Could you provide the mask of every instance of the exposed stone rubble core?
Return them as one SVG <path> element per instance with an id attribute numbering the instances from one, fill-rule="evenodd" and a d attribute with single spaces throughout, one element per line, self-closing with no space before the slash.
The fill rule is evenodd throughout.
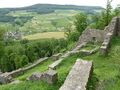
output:
<path id="1" fill-rule="evenodd" d="M 103 44 L 102 42 L 102 46 L 100 48 L 100 54 L 105 55 L 107 54 L 109 46 L 110 46 L 110 42 L 112 38 L 112 34 L 110 33 L 108 33 L 105 38 Z"/>
<path id="2" fill-rule="evenodd" d="M 91 75 L 92 75 L 93 69 L 93 65 L 92 61 L 86 61 L 79 59 L 78 59 L 75 64 L 72 68 L 67 77 L 64 83 L 59 90 L 86 90 L 87 86 L 89 80 Z"/>
<path id="3" fill-rule="evenodd" d="M 52 60 L 55 61 L 59 59 L 62 54 L 63 53 L 60 53 L 56 54 L 52 56 Z"/>
<path id="4" fill-rule="evenodd" d="M 100 48 L 100 54 L 102 55 L 106 55 L 108 52 L 108 48 L 109 50 L 111 40 L 113 36 L 115 36 L 119 35 L 120 30 L 119 32 L 120 27 L 119 29 L 119 22 L 120 24 L 119 20 L 120 18 L 116 17 L 114 18 L 113 18 L 109 25 L 106 27 L 104 31 L 105 31 L 104 35 L 105 34 L 104 40 L 101 47 Z"/>
<path id="5" fill-rule="evenodd" d="M 96 51 L 100 48 L 98 47 L 95 48 L 91 50 L 80 50 L 79 52 L 85 55 L 90 55 L 96 53 L 94 52 L 98 52 Z"/>
<path id="6" fill-rule="evenodd" d="M 0 84 L 5 84 L 9 83 L 13 81 L 12 77 L 6 72 L 6 73 L 1 74 L 0 77 Z"/>
<path id="7" fill-rule="evenodd" d="M 50 84 L 56 83 L 58 79 L 58 75 L 56 71 L 54 70 L 48 70 L 47 72 L 41 73 L 35 73 L 31 75 L 31 76 L 27 78 L 27 80 L 34 81 L 39 81 L 37 80 L 41 81 L 45 81 Z"/>
<path id="8" fill-rule="evenodd" d="M 83 32 L 79 39 L 78 44 L 81 44 L 85 42 L 90 42 L 94 40 L 101 42 L 104 40 L 104 31 L 102 30 L 94 29 L 90 29 L 88 28 L 84 31 Z"/>
<path id="9" fill-rule="evenodd" d="M 39 80 L 43 80 L 44 74 L 42 73 L 33 73 L 29 78 L 28 76 L 27 80 L 34 81 Z"/>
<path id="10" fill-rule="evenodd" d="M 48 83 L 52 84 L 57 82 L 58 80 L 58 75 L 56 71 L 54 70 L 48 70 L 44 75 L 44 80 Z"/>

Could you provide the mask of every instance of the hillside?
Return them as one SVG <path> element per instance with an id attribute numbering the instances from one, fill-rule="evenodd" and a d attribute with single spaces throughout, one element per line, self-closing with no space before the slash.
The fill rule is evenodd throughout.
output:
<path id="1" fill-rule="evenodd" d="M 35 4 L 37 5 L 27 6 L 29 7 L 15 8 L 0 8 L 0 17 L 4 17 L 2 18 L 0 18 L 0 22 L 7 22 L 8 19 L 8 22 L 14 21 L 15 19 L 15 17 L 6 16 L 6 14 L 11 13 L 9 12 L 22 11 L 31 12 L 35 12 L 39 14 L 46 14 L 55 12 L 55 10 L 76 10 L 83 11 L 87 13 L 93 13 L 98 10 L 99 12 L 99 10 L 103 10 L 103 8 L 98 6 L 81 6 L 67 5 L 56 5 L 52 4 L 54 5 L 50 4 Z"/>
<path id="2" fill-rule="evenodd" d="M 91 15 L 97 12 L 99 12 L 104 9 L 103 8 L 98 6 L 81 6 L 67 5 L 63 5 L 45 4 L 36 4 L 31 6 L 19 8 L 0 8 L 0 17 L 3 17 L 1 18 L 0 19 L 0 25 L 1 25 L 5 26 L 9 28 L 9 31 L 16 32 L 14 31 L 19 30 L 21 31 L 23 35 L 27 35 L 37 33 L 44 32 L 48 32 L 64 31 L 64 28 L 67 26 L 72 24 L 73 26 L 74 16 L 77 14 L 81 12 L 86 12 L 86 13 Z"/>
<path id="3" fill-rule="evenodd" d="M 102 10 L 103 8 L 99 6 L 82 6 L 68 5 L 61 5 L 47 4 L 35 4 L 37 5 L 27 6 L 29 7 L 15 8 L 1 8 L 0 10 L 1 14 L 0 12 L 1 16 L 2 14 L 6 14 L 10 12 L 11 11 L 17 11 L 26 10 L 28 12 L 36 12 L 41 14 L 54 12 L 56 10 L 79 10 L 84 11 L 88 13 L 91 12 L 91 13 L 95 10 Z"/>
<path id="4" fill-rule="evenodd" d="M 109 55 L 106 57 L 102 56 L 104 57 L 99 56 L 99 55 L 98 51 L 97 53 L 90 56 L 84 56 L 74 55 L 67 58 L 59 65 L 57 69 L 59 76 L 59 82 L 56 84 L 51 85 L 44 82 L 38 81 L 34 82 L 26 81 L 25 79 L 29 76 L 34 72 L 44 72 L 42 71 L 47 70 L 49 64 L 53 63 L 51 62 L 53 61 L 49 60 L 45 62 L 41 65 L 41 64 L 38 66 L 28 71 L 24 74 L 16 78 L 16 80 L 22 80 L 22 82 L 18 84 L 12 85 L 11 84 L 5 85 L 0 86 L 0 90 L 26 90 L 26 88 L 30 90 L 36 90 L 42 88 L 42 90 L 58 90 L 59 88 L 63 83 L 67 75 L 71 68 L 74 64 L 77 58 L 82 58 L 86 60 L 93 60 L 94 64 L 94 71 L 92 81 L 92 85 L 89 86 L 89 90 L 95 90 L 91 88 L 95 88 L 98 83 L 97 82 L 99 81 L 98 89 L 96 90 L 119 90 L 120 81 L 119 76 L 120 76 L 119 72 L 120 73 L 119 69 L 120 69 L 119 65 L 120 63 L 119 59 L 120 57 L 119 53 L 118 53 L 120 49 L 120 40 L 119 42 L 120 37 L 115 37 L 111 42 L 112 44 Z"/>
<path id="5" fill-rule="evenodd" d="M 25 7 L 17 8 L 1 8 L 0 11 L 0 72 L 0 90 L 120 90 L 120 45 L 120 17 L 117 15 L 120 15 L 120 8 L 113 10 L 109 7 L 108 10 L 104 10 L 104 8 L 97 6 L 83 6 L 67 5 L 45 4 L 37 4 Z"/>
<path id="6" fill-rule="evenodd" d="M 66 52 L 61 52 L 61 56 L 57 58 L 53 59 L 56 55 L 47 55 L 53 57 L 46 58 L 46 59 L 35 66 L 31 68 L 31 66 L 30 65 L 34 65 L 37 61 L 30 63 L 27 65 L 13 72 L 1 73 L 0 77 L 1 82 L 5 79 L 7 84 L 3 85 L 0 86 L 0 90 L 26 90 L 26 88 L 30 90 L 35 90 L 39 89 L 44 90 L 59 90 L 59 88 L 63 85 L 65 80 L 76 61 L 77 58 L 81 58 L 84 61 L 89 61 L 93 62 L 93 69 L 91 75 L 87 78 L 90 78 L 89 82 L 87 82 L 87 89 L 84 90 L 119 90 L 120 82 L 120 68 L 119 66 L 120 62 L 119 60 L 120 56 L 119 51 L 120 53 L 120 28 L 118 27 L 120 23 L 120 18 L 118 17 L 114 17 L 116 18 L 113 18 L 109 25 L 104 30 L 88 29 L 85 30 L 80 37 L 79 40 L 76 45 L 72 45 L 72 48 L 66 49 Z M 43 40 L 40 46 L 39 42 L 37 40 L 37 47 L 34 42 L 35 47 L 34 48 L 28 48 L 27 53 L 28 51 L 28 54 L 33 56 L 33 53 L 30 53 L 33 49 L 41 54 L 43 53 L 43 52 L 41 52 L 43 48 L 39 49 L 41 45 L 42 47 L 46 45 L 45 50 L 48 51 L 50 48 L 50 52 L 44 52 L 45 53 L 49 53 L 47 54 L 53 53 L 54 49 L 58 43 L 48 42 L 51 40 L 48 40 L 47 43 L 43 43 Z M 41 78 L 37 79 L 41 74 L 37 74 L 35 73 L 37 72 L 42 73 L 46 73 L 47 71 L 52 69 L 58 73 L 58 80 L 54 83 L 49 83 L 48 85 L 48 82 L 40 79 Z M 65 45 L 65 42 L 61 40 L 62 44 L 58 41 L 56 41 L 60 43 L 60 47 L 64 45 L 65 46 L 60 48 L 63 49 L 70 46 Z M 37 75 L 38 77 L 34 78 L 28 79 L 32 75 Z M 73 77 L 72 75 L 73 79 L 80 76 L 78 75 L 82 73 L 79 73 L 74 76 Z M 12 80 L 8 82 L 6 81 L 12 79 L 10 77 L 11 75 L 13 79 L 13 83 Z M 25 43 L 22 44 L 27 47 L 28 46 L 32 47 L 28 44 L 24 45 Z M 82 71 L 81 69 L 82 72 L 86 73 L 85 67 Z M 48 76 L 47 80 L 49 80 L 50 77 Z M 11 55 L 16 55 L 12 53 Z M 30 67 L 28 70 L 29 65 L 30 66 Z M 54 75 L 52 74 L 50 73 L 50 75 Z M 81 78 L 85 78 L 84 76 Z M 38 61 L 41 60 L 40 58 Z M 12 62 L 11 65 L 13 65 Z M 94 36 L 94 41 L 93 39 Z M 19 50 L 21 49 L 20 47 Z M 86 68 L 88 67 L 87 65 Z"/>

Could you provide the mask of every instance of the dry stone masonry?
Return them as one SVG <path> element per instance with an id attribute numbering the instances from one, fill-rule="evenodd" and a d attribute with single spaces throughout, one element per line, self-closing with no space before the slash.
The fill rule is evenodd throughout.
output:
<path id="1" fill-rule="evenodd" d="M 52 60 L 55 61 L 59 59 L 62 54 L 63 53 L 60 53 L 56 54 L 52 56 Z"/>
<path id="2" fill-rule="evenodd" d="M 33 73 L 29 78 L 28 76 L 27 80 L 34 81 L 43 80 L 43 76 L 44 77 L 43 73 Z"/>
<path id="3" fill-rule="evenodd" d="M 84 31 L 83 32 L 79 39 L 78 44 L 81 44 L 86 42 L 90 42 L 94 40 L 95 41 L 97 41 L 102 42 L 104 38 L 104 31 L 102 30 L 94 29 L 90 29 L 88 28 Z"/>
<path id="4" fill-rule="evenodd" d="M 58 80 L 58 75 L 56 71 L 54 70 L 48 70 L 44 75 L 44 79 L 47 83 L 52 84 L 57 82 Z"/>
<path id="5" fill-rule="evenodd" d="M 104 33 L 104 40 L 100 49 L 100 54 L 105 55 L 108 53 L 108 48 L 109 50 L 111 40 L 113 36 L 115 36 L 119 35 L 120 29 L 120 25 L 119 27 L 120 23 L 120 20 L 119 22 L 120 18 L 120 17 L 117 17 L 113 18 L 109 25 L 105 28 Z"/>
<path id="6" fill-rule="evenodd" d="M 7 73 L 3 73 L 5 74 L 0 75 L 0 84 L 5 84 L 9 83 L 13 81 L 13 78 Z"/>
<path id="7" fill-rule="evenodd" d="M 99 47 L 97 47 L 91 50 L 85 50 L 85 49 L 78 51 L 84 55 L 89 55 L 93 54 L 98 51 Z"/>
<path id="8" fill-rule="evenodd" d="M 56 83 L 58 79 L 58 75 L 56 71 L 54 70 L 48 70 L 47 72 L 41 73 L 35 73 L 31 75 L 31 76 L 27 78 L 27 80 L 34 81 L 39 81 L 37 80 L 41 81 L 44 81 L 50 84 Z"/>
<path id="9" fill-rule="evenodd" d="M 69 56 L 80 52 L 79 49 L 83 47 L 83 45 L 84 47 L 86 43 L 81 43 L 83 44 L 80 44 L 75 48 L 71 51 L 69 51 L 62 55 L 60 58 L 50 65 L 49 66 L 48 68 L 50 69 L 54 69 L 52 70 L 56 69 L 56 68 L 63 60 Z"/>
<path id="10" fill-rule="evenodd" d="M 87 86 L 88 83 L 91 75 L 93 71 L 93 65 L 92 61 L 86 61 L 84 60 L 78 59 L 75 64 L 72 68 L 67 77 L 64 83 L 59 90 L 86 90 Z"/>
<path id="11" fill-rule="evenodd" d="M 38 61 L 27 67 L 23 68 L 21 68 L 17 70 L 10 72 L 8 72 L 0 74 L 0 83 L 3 84 L 9 83 L 13 81 L 12 78 L 14 78 L 22 74 L 26 71 L 38 65 L 42 62 L 48 59 L 48 57 L 44 57 L 46 58 L 42 58 L 38 60 Z"/>

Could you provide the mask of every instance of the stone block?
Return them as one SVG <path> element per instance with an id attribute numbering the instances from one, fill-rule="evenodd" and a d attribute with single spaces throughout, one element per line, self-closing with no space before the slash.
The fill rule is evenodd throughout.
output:
<path id="1" fill-rule="evenodd" d="M 87 86 L 93 71 L 93 65 L 92 61 L 87 61 L 78 59 L 75 64 L 72 68 L 67 77 L 64 83 L 59 90 L 87 90 Z"/>
<path id="2" fill-rule="evenodd" d="M 56 83 L 58 79 L 58 75 L 56 71 L 54 70 L 48 70 L 44 75 L 44 79 L 47 83 L 51 84 Z"/>
<path id="3" fill-rule="evenodd" d="M 42 73 L 35 73 L 33 74 L 29 77 L 26 79 L 32 81 L 43 80 L 44 76 L 44 74 Z"/>
<path id="4" fill-rule="evenodd" d="M 12 77 L 9 75 L 7 74 L 9 73 L 3 73 L 5 74 L 1 74 L 0 77 L 0 84 L 5 84 L 9 83 L 13 81 Z"/>
<path id="5" fill-rule="evenodd" d="M 49 68 L 50 69 L 54 69 L 52 70 L 56 69 L 57 66 L 62 62 L 64 58 L 60 58 L 60 59 L 49 65 L 48 69 Z"/>
<path id="6" fill-rule="evenodd" d="M 91 55 L 92 54 L 91 50 L 80 50 L 80 54 L 81 53 L 84 55 Z"/>
<path id="7" fill-rule="evenodd" d="M 101 46 L 100 49 L 100 54 L 102 55 L 106 55 L 107 53 L 107 47 L 105 46 Z"/>
<path id="8" fill-rule="evenodd" d="M 56 54 L 52 56 L 52 60 L 55 61 L 59 59 L 62 54 L 63 53 L 60 53 Z"/>

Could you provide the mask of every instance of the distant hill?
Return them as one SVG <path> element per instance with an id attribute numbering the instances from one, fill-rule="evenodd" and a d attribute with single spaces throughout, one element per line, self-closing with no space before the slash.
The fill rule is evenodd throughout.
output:
<path id="1" fill-rule="evenodd" d="M 0 24 L 1 22 L 4 23 L 14 24 L 12 25 L 16 24 L 16 19 L 19 19 L 20 23 L 22 23 L 24 26 L 24 22 L 25 24 L 28 20 L 29 21 L 34 17 L 36 16 L 34 15 L 35 16 L 31 15 L 31 13 L 36 13 L 36 15 L 45 14 L 53 13 L 59 10 L 60 10 L 64 11 L 64 13 L 66 12 L 66 14 L 69 14 L 68 15 L 72 13 L 69 13 L 67 11 L 72 10 L 79 12 L 82 11 L 87 13 L 88 14 L 93 14 L 97 12 L 95 11 L 99 11 L 103 10 L 103 8 L 99 6 L 82 6 L 68 5 L 64 5 L 48 4 L 34 4 L 36 5 L 26 6 L 28 7 L 14 8 L 0 8 Z M 27 15 L 23 15 L 18 17 L 14 16 L 15 11 L 16 12 L 18 12 L 19 10 L 22 14 L 22 12 L 25 13 L 23 12 L 27 13 Z M 11 11 L 13 14 L 11 15 L 10 16 Z M 60 20 L 64 20 L 63 18 Z M 66 22 L 68 19 L 66 20 L 65 18 Z M 54 15 L 53 17 L 55 17 Z M 59 21 L 58 19 L 57 21 Z"/>
<path id="2" fill-rule="evenodd" d="M 14 11 L 25 10 L 28 12 L 34 12 L 41 13 L 41 14 L 54 12 L 56 10 L 79 10 L 87 12 L 93 12 L 95 10 L 102 10 L 103 8 L 99 6 L 83 6 L 69 5 L 63 5 L 49 4 L 36 4 L 31 6 L 19 8 L 1 8 L 0 10 L 0 14 L 6 14 L 10 12 L 10 11 Z"/>

